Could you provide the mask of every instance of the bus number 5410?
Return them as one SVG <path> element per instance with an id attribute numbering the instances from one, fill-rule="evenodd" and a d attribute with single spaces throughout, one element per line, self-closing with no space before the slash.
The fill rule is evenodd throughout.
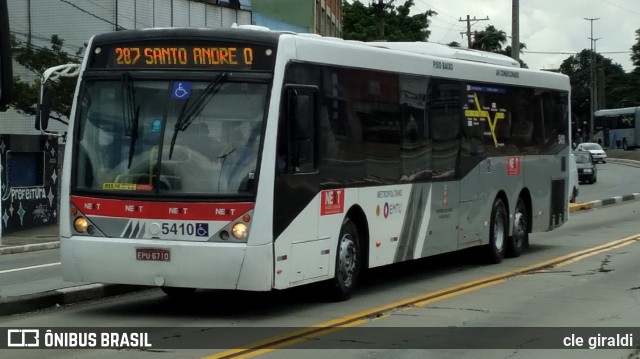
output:
<path id="1" fill-rule="evenodd" d="M 182 235 L 193 236 L 195 233 L 195 225 L 192 223 L 183 224 L 185 223 L 178 224 L 174 223 L 173 224 L 167 223 L 162 223 L 162 234 L 169 235 L 169 234 L 178 235 Z"/>

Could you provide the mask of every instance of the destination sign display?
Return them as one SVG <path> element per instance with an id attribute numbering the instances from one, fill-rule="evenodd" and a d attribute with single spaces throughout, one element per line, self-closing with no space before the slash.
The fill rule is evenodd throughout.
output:
<path id="1" fill-rule="evenodd" d="M 209 44 L 187 45 L 161 44 L 152 43 L 148 44 L 129 44 L 101 46 L 95 48 L 90 66 L 106 68 L 159 69 L 210 69 L 233 70 L 271 70 L 275 61 L 275 51 L 266 46 L 260 45 L 232 44 Z"/>

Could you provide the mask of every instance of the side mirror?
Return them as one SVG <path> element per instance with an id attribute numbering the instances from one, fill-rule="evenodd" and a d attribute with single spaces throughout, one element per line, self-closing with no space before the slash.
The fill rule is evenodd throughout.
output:
<path id="1" fill-rule="evenodd" d="M 38 107 L 36 114 L 35 125 L 36 130 L 40 130 L 45 131 L 48 127 L 48 125 L 51 107 L 51 94 L 52 90 L 49 86 L 45 86 L 42 90 L 41 98 L 39 102 Z"/>

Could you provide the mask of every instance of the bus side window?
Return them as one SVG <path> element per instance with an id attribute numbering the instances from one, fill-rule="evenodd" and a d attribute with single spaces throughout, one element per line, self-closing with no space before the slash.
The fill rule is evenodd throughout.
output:
<path id="1" fill-rule="evenodd" d="M 311 172 L 315 171 L 317 167 L 316 160 L 316 147 L 317 108 L 317 87 L 292 87 L 287 90 L 288 106 L 288 157 L 287 162 L 278 157 L 278 162 L 284 162 L 288 168 L 288 173 L 298 173 Z"/>

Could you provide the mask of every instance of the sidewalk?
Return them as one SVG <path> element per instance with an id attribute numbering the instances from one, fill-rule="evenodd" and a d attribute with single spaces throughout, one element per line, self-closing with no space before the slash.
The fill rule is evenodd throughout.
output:
<path id="1" fill-rule="evenodd" d="M 58 248 L 59 246 L 59 228 L 58 223 L 25 230 L 20 230 L 7 233 L 3 231 L 0 238 L 0 255 L 26 252 L 40 250 Z"/>
<path id="2" fill-rule="evenodd" d="M 38 310 L 55 306 L 71 304 L 134 292 L 148 289 L 148 287 L 116 284 L 88 283 L 82 283 L 64 282 L 62 277 L 56 277 L 52 286 L 56 289 L 38 289 L 38 286 L 31 286 L 28 294 L 16 295 L 7 294 L 6 292 L 0 293 L 0 316 L 4 316 Z M 60 244 L 59 237 L 59 224 L 53 224 L 32 229 L 3 233 L 0 242 L 0 255 L 29 252 L 41 250 L 59 248 Z"/>

